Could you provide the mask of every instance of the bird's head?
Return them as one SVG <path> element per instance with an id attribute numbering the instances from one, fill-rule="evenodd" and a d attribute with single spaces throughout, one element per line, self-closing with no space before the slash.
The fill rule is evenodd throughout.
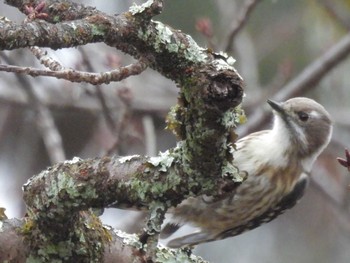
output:
<path id="1" fill-rule="evenodd" d="M 302 158 L 313 157 L 317 157 L 322 150 L 327 146 L 330 140 L 332 132 L 332 124 L 329 113 L 325 109 L 323 106 L 311 99 L 300 97 L 296 97 L 281 103 L 270 100 L 267 101 L 274 111 L 275 119 L 273 129 L 277 132 L 285 132 L 290 140 L 292 148 L 296 147 L 296 151 Z"/>

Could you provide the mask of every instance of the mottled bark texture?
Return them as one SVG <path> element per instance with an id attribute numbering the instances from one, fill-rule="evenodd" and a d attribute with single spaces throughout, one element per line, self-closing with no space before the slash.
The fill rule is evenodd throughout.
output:
<path id="1" fill-rule="evenodd" d="M 5 0 L 7 4 L 17 7 L 21 11 L 27 13 L 30 18 L 22 24 L 16 24 L 6 19 L 0 19 L 0 50 L 9 50 L 34 46 L 56 49 L 99 42 L 103 42 L 135 57 L 165 76 L 175 81 L 179 88 L 179 102 L 168 115 L 168 128 L 174 132 L 179 140 L 177 147 L 152 158 L 137 156 L 105 158 L 90 160 L 74 159 L 54 166 L 33 177 L 24 187 L 24 198 L 28 208 L 28 214 L 17 231 L 18 235 L 24 234 L 26 247 L 30 249 L 29 259 L 45 262 L 56 260 L 68 262 L 100 262 L 107 259 L 112 252 L 122 250 L 121 256 L 126 256 L 128 263 L 133 258 L 138 262 L 151 261 L 160 262 L 167 257 L 179 257 L 176 252 L 155 248 L 156 237 L 166 209 L 177 204 L 187 197 L 206 194 L 220 197 L 231 190 L 242 180 L 238 174 L 236 168 L 230 165 L 230 134 L 240 119 L 241 112 L 237 107 L 242 99 L 242 79 L 232 66 L 233 59 L 223 54 L 215 54 L 210 50 L 199 47 L 190 36 L 156 21 L 150 19 L 162 10 L 162 0 L 147 1 L 144 5 L 131 7 L 130 11 L 113 17 L 92 8 L 72 3 L 68 1 L 46 0 L 44 6 L 41 1 L 15 0 Z M 141 239 L 144 245 L 137 240 L 121 244 L 114 232 L 103 227 L 93 213 L 87 212 L 91 208 L 103 208 L 105 207 L 135 207 L 149 209 L 150 216 Z M 196 260 L 187 255 L 189 262 Z M 115 263 L 123 260 L 114 258 Z"/>

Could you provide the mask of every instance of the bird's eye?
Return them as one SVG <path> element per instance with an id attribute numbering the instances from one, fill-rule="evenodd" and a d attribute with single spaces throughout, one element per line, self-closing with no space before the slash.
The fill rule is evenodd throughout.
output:
<path id="1" fill-rule="evenodd" d="M 305 112 L 301 111 L 299 112 L 297 112 L 297 114 L 300 120 L 304 122 L 306 122 L 309 118 L 309 114 Z"/>

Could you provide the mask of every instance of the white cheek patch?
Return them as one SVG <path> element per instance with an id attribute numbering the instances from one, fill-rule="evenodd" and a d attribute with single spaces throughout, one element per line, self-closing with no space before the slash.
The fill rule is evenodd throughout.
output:
<path id="1" fill-rule="evenodd" d="M 311 117 L 319 119 L 320 117 L 320 113 L 314 110 L 312 110 L 309 114 Z"/>

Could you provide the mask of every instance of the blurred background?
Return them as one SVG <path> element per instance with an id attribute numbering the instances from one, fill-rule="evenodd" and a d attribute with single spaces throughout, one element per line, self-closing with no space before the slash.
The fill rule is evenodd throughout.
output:
<path id="1" fill-rule="evenodd" d="M 156 72 L 149 69 L 140 75 L 129 78 L 120 82 L 96 87 L 88 84 L 79 84 L 47 77 L 34 78 L 16 74 L 0 72 L 0 207 L 5 207 L 7 217 L 22 217 L 25 212 L 21 187 L 30 177 L 56 162 L 75 157 L 90 158 L 113 154 L 125 155 L 134 154 L 154 155 L 175 145 L 175 137 L 165 129 L 165 117 L 170 107 L 176 103 L 177 91 L 175 84 L 161 76 Z M 270 125 L 270 119 L 258 124 L 253 117 L 269 110 L 265 101 L 281 91 L 312 63 L 340 41 L 350 30 L 350 1 L 346 0 L 245 0 L 166 0 L 163 13 L 153 19 L 162 21 L 191 35 L 199 45 L 218 51 L 226 50 L 237 60 L 236 67 L 245 81 L 245 95 L 243 105 L 249 121 L 237 130 L 241 137 L 251 131 L 264 129 Z M 336 156 L 344 156 L 344 148 L 350 147 L 350 57 L 344 56 L 341 62 L 321 78 L 317 85 L 303 89 L 300 95 L 312 98 L 323 104 L 332 115 L 334 122 L 334 134 L 329 146 L 317 161 L 312 172 L 312 182 L 305 196 L 299 205 L 272 222 L 257 229 L 233 238 L 197 246 L 195 253 L 212 262 L 308 263 L 349 262 L 350 254 L 350 177 L 346 170 L 337 163 Z M 93 44 L 82 47 L 48 52 L 65 67 L 85 71 L 102 72 L 132 63 L 133 59 L 103 44 Z M 108 208 L 102 218 L 109 225 L 131 231 L 137 231 L 139 214 Z M 43 68 L 28 49 L 12 51 L 0 51 L 0 63 Z M 91 1 L 80 1 L 111 14 L 117 14 L 127 10 L 132 1 Z M 0 1 L 0 16 L 5 16 L 14 21 L 21 22 L 25 17 L 14 8 L 7 6 Z M 232 45 L 228 45 L 228 37 L 240 20 L 245 22 L 233 39 Z"/>

